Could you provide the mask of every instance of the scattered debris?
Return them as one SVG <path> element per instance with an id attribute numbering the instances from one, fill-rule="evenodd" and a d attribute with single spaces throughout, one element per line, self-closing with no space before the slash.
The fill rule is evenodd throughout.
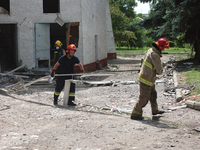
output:
<path id="1" fill-rule="evenodd" d="M 122 109 L 115 106 L 117 105 L 112 106 L 114 105 L 111 106 L 107 104 L 104 104 L 112 109 L 111 110 L 111 111 L 116 110 L 120 113 L 124 113 L 131 114 L 132 110 L 124 109 Z"/>
<path id="2" fill-rule="evenodd" d="M 164 94 L 162 95 L 169 96 L 175 95 L 175 93 L 170 93 L 172 94 L 168 93 L 164 92 L 166 93 L 162 93 Z"/>
<path id="3" fill-rule="evenodd" d="M 182 90 L 182 93 L 185 97 L 185 95 L 189 95 L 190 94 L 190 90 Z"/>
<path id="4" fill-rule="evenodd" d="M 0 111 L 8 109 L 10 109 L 10 106 L 6 105 L 2 108 L 0 108 Z"/>
<path id="5" fill-rule="evenodd" d="M 199 95 L 191 96 L 190 96 L 186 98 L 185 98 L 177 103 L 163 103 L 163 105 L 178 105 L 186 101 L 186 103 L 184 103 L 188 106 L 187 107 L 198 109 L 200 109 L 200 103 L 193 101 L 189 101 L 188 99 L 200 96 L 200 93 Z M 195 108 L 195 102 L 197 104 Z"/>
<path id="6" fill-rule="evenodd" d="M 175 110 L 185 108 L 187 107 L 187 105 L 183 105 L 183 106 L 174 107 L 172 108 L 168 108 L 168 110 Z"/>
<path id="7" fill-rule="evenodd" d="M 181 93 L 182 89 L 178 89 L 174 90 L 176 91 L 176 102 L 178 102 L 182 100 L 183 98 Z"/>
<path id="8" fill-rule="evenodd" d="M 7 73 L 0 73 L 3 77 L 5 74 L 5 76 L 9 74 L 11 74 L 16 71 L 25 67 L 25 65 L 21 65 L 23 66 L 20 66 L 17 68 Z"/>
<path id="9" fill-rule="evenodd" d="M 195 130 L 199 132 L 200 132 L 200 127 L 195 127 Z"/>
<path id="10" fill-rule="evenodd" d="M 107 106 L 111 108 L 111 113 L 113 110 L 117 110 L 120 114 L 121 113 L 119 109 L 118 110 L 117 106 L 115 102 L 112 106 L 105 104 Z"/>
<path id="11" fill-rule="evenodd" d="M 189 100 L 188 100 L 184 103 L 186 104 L 188 108 L 192 108 L 198 110 L 200 110 L 200 102 L 193 101 Z M 196 95 L 195 97 L 200 96 L 200 95 Z M 190 96 L 190 98 L 191 98 L 191 97 Z"/>

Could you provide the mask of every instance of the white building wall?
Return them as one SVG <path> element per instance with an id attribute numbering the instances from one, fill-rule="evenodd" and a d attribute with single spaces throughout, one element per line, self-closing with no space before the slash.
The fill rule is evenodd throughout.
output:
<path id="1" fill-rule="evenodd" d="M 107 28 L 106 25 L 106 0 L 97 0 L 96 3 L 96 11 L 95 24 L 94 22 L 95 26 L 95 35 L 98 35 L 98 56 L 99 56 L 98 60 L 101 60 L 107 58 L 107 44 L 106 40 L 107 42 L 106 33 Z"/>
<path id="2" fill-rule="evenodd" d="M 95 62 L 95 35 L 97 35 L 98 39 L 98 60 L 104 59 L 107 58 L 106 36 L 106 23 L 105 16 L 106 18 L 105 5 L 105 0 L 82 0 L 82 14 L 83 34 L 83 41 L 84 59 L 84 63 L 87 64 L 93 62 Z M 87 10 L 90 9 L 90 11 Z"/>
<path id="3" fill-rule="evenodd" d="M 95 61 L 95 35 L 97 35 L 99 40 L 98 43 L 99 52 L 98 59 L 100 60 L 106 58 L 107 56 L 106 18 L 106 6 L 109 0 L 60 0 L 60 14 L 54 13 L 43 13 L 43 0 L 10 0 L 10 16 L 4 14 L 0 15 L 0 23 L 17 23 L 18 29 L 18 41 L 19 59 L 28 67 L 35 63 L 35 23 L 55 23 L 55 19 L 57 18 L 57 14 L 65 23 L 72 22 L 80 22 L 79 31 L 79 46 L 76 54 L 79 58 L 83 64 L 87 64 L 91 63 Z"/>
<path id="4" fill-rule="evenodd" d="M 109 4 L 109 0 L 106 0 L 106 19 L 107 33 L 107 53 L 116 53 L 114 38 L 112 24 L 110 10 Z"/>

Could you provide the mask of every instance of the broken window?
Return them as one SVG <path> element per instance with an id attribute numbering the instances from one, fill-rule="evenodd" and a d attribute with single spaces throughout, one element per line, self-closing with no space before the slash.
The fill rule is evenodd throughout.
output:
<path id="1" fill-rule="evenodd" d="M 79 22 L 74 22 L 76 23 L 69 23 L 68 32 L 68 45 L 71 44 L 77 45 L 76 46 L 78 49 L 79 32 Z"/>
<path id="2" fill-rule="evenodd" d="M 10 14 L 10 0 L 0 0 L 0 15 L 1 13 L 4 14 Z"/>
<path id="3" fill-rule="evenodd" d="M 60 13 L 59 0 L 43 0 L 43 13 Z"/>

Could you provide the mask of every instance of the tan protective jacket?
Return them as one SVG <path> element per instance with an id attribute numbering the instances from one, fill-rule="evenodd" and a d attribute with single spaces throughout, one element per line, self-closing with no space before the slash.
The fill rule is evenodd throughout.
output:
<path id="1" fill-rule="evenodd" d="M 162 56 L 158 50 L 154 47 L 153 47 L 147 51 L 144 57 L 141 62 L 142 62 L 141 71 L 140 69 L 139 77 L 139 81 L 147 85 L 152 86 L 154 85 L 156 78 L 156 74 L 162 74 L 162 70 L 163 70 L 161 65 L 161 61 L 160 57 L 162 57 Z"/>

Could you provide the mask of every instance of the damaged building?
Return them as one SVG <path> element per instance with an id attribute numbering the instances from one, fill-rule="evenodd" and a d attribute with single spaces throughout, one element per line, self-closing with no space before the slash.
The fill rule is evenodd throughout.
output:
<path id="1" fill-rule="evenodd" d="M 93 71 L 107 65 L 107 59 L 111 59 L 116 58 L 116 53 L 112 28 L 109 5 L 109 0 L 2 0 L 0 2 L 0 72 L 8 71 L 21 65 L 26 65 L 26 68 L 31 69 L 42 69 L 46 68 L 48 71 L 52 66 L 51 61 L 53 58 L 54 46 L 55 40 L 60 40 L 63 44 L 64 50 L 70 44 L 75 44 L 77 48 L 76 56 L 78 56 L 86 71 Z M 75 70 L 79 68 L 76 65 Z"/>

